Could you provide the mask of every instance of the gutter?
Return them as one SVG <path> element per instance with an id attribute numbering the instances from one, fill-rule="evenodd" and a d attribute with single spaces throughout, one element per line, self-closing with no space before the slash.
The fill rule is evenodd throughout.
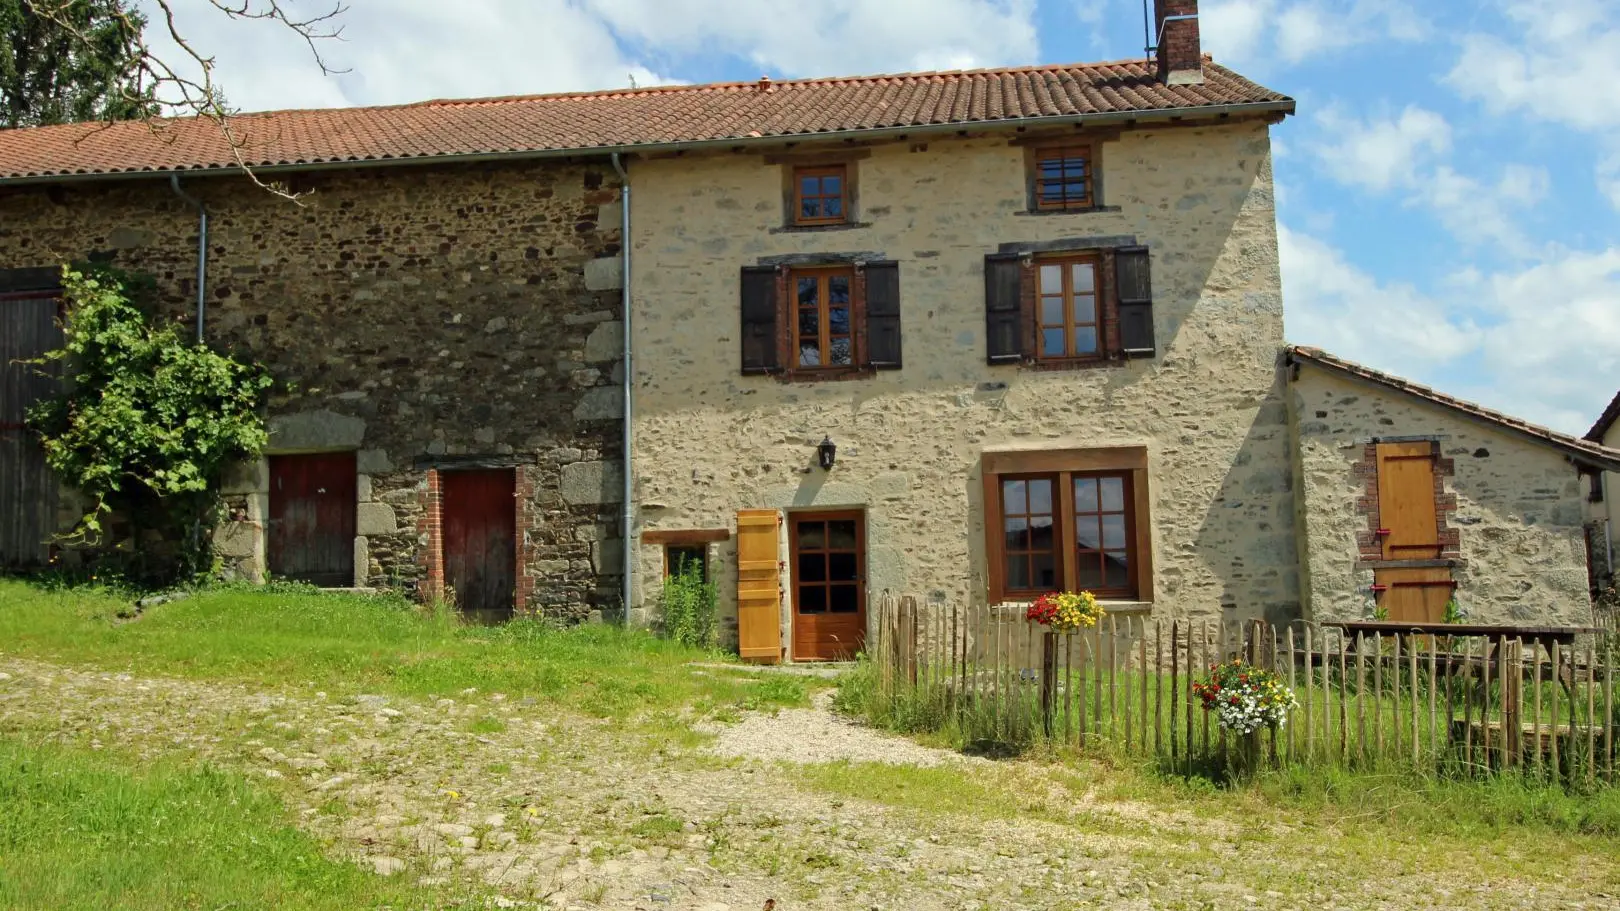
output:
<path id="1" fill-rule="evenodd" d="M 206 279 L 209 215 L 205 205 L 198 199 L 188 194 L 181 186 L 179 173 L 170 173 L 170 180 L 173 191 L 181 198 L 193 206 L 199 214 L 199 229 L 196 283 L 196 341 L 200 346 L 204 341 L 204 336 L 206 305 Z"/>
<path id="2" fill-rule="evenodd" d="M 635 514 L 633 499 L 633 405 L 632 386 L 634 374 L 632 342 L 631 247 L 631 184 L 618 152 L 611 153 L 611 162 L 621 181 L 621 226 L 623 365 L 623 480 L 621 529 L 623 570 L 622 585 L 623 621 L 628 623 L 633 591 L 634 541 L 633 529 Z"/>
<path id="3" fill-rule="evenodd" d="M 1108 112 L 848 130 L 751 137 L 735 137 L 656 143 L 637 143 L 544 150 L 531 150 L 442 155 L 425 155 L 391 158 L 361 158 L 318 162 L 250 165 L 251 172 L 267 174 L 407 165 L 479 163 L 640 153 L 662 153 L 777 146 L 829 140 L 872 140 L 1033 127 L 1213 119 L 1269 114 L 1292 115 L 1295 111 L 1295 101 L 1290 100 L 1255 102 L 1143 111 Z M 53 174 L 0 177 L 0 186 L 89 182 L 100 180 L 124 180 L 185 174 L 197 176 L 240 174 L 242 169 L 234 164 L 227 166 L 206 166 L 80 174 Z"/>

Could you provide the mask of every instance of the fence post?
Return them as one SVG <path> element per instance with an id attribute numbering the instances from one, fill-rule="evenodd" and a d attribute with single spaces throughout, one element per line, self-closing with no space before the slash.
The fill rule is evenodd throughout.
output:
<path id="1" fill-rule="evenodd" d="M 1040 699 L 1044 735 L 1050 740 L 1053 733 L 1054 698 L 1056 679 L 1056 634 L 1049 629 L 1042 632 L 1042 642 L 1041 687 Z"/>

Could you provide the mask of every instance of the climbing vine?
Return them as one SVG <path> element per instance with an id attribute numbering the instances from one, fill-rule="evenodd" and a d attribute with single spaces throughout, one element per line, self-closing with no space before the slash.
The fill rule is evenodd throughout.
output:
<path id="1" fill-rule="evenodd" d="M 211 558 L 210 533 L 217 508 L 220 480 L 229 464 L 257 457 L 268 439 L 261 408 L 272 381 L 265 370 L 185 340 L 175 326 L 155 326 L 140 306 L 151 297 L 151 281 L 103 266 L 64 269 L 64 343 L 42 357 L 41 366 L 59 371 L 63 381 L 58 396 L 41 401 L 30 410 L 29 423 L 40 435 L 49 466 L 85 496 L 89 507 L 73 533 L 82 543 L 102 544 L 109 516 L 117 516 L 131 523 L 138 543 L 146 530 L 155 529 L 176 548 L 174 569 L 192 575 L 207 569 Z"/>

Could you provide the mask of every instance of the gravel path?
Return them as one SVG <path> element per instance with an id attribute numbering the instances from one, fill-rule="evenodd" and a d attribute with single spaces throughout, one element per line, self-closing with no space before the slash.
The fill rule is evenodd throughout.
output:
<path id="1" fill-rule="evenodd" d="M 302 825 L 327 841 L 331 850 L 381 874 L 479 884 L 502 908 L 755 910 L 773 896 L 780 911 L 807 909 L 1174 909 L 1615 908 L 1619 863 L 1613 852 L 1529 858 L 1512 842 L 1431 849 L 1422 844 L 1373 844 L 1329 829 L 1292 837 L 1284 824 L 1196 818 L 1147 805 L 1112 803 L 1050 786 L 1038 765 L 960 759 L 855 728 L 818 708 L 751 717 L 717 732 L 709 749 L 691 747 L 689 736 L 628 732 L 605 722 L 562 715 L 553 707 L 478 691 L 429 702 L 365 695 L 350 697 L 89 671 L 0 656 L 0 733 L 207 760 L 244 771 L 281 790 Z M 980 813 L 921 813 L 813 792 L 795 784 L 795 767 L 781 759 L 940 763 L 967 784 L 1014 779 L 1027 806 L 1015 819 Z M 1522 874 L 1555 862 L 1559 874 Z"/>

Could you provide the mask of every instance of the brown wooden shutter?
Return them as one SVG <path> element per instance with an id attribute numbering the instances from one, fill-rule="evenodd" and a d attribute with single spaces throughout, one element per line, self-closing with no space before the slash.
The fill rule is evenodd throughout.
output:
<path id="1" fill-rule="evenodd" d="M 778 513 L 774 510 L 739 510 L 737 514 L 738 604 L 739 656 L 745 660 L 772 663 L 779 662 L 781 655 L 780 570 L 778 543 Z"/>
<path id="2" fill-rule="evenodd" d="M 778 340 L 778 269 L 773 266 L 746 266 L 741 269 L 741 373 L 753 375 L 779 372 L 781 368 Z"/>
<path id="3" fill-rule="evenodd" d="M 1379 498 L 1379 533 L 1382 540 L 1382 558 L 1388 560 L 1434 559 L 1440 557 L 1441 549 L 1436 503 L 1434 443 L 1426 441 L 1379 443 L 1376 448 Z"/>
<path id="4" fill-rule="evenodd" d="M 865 307 L 867 326 L 867 360 L 870 366 L 880 369 L 899 369 L 901 365 L 901 337 L 899 263 L 892 261 L 866 262 L 864 269 L 865 293 Z"/>
<path id="5" fill-rule="evenodd" d="M 1389 621 L 1413 623 L 1440 623 L 1444 621 L 1445 608 L 1456 590 L 1450 567 L 1421 567 L 1379 569 L 1375 570 L 1375 587 L 1378 603 L 1385 613 Z"/>
<path id="6" fill-rule="evenodd" d="M 1126 357 L 1153 356 L 1155 349 L 1149 250 L 1144 246 L 1118 247 L 1114 252 L 1121 346 Z"/>
<path id="7" fill-rule="evenodd" d="M 1020 363 L 1025 357 L 1025 328 L 1022 316 L 1022 292 L 1023 270 L 1020 255 L 1015 253 L 986 255 L 985 260 L 987 360 L 990 364 Z"/>

